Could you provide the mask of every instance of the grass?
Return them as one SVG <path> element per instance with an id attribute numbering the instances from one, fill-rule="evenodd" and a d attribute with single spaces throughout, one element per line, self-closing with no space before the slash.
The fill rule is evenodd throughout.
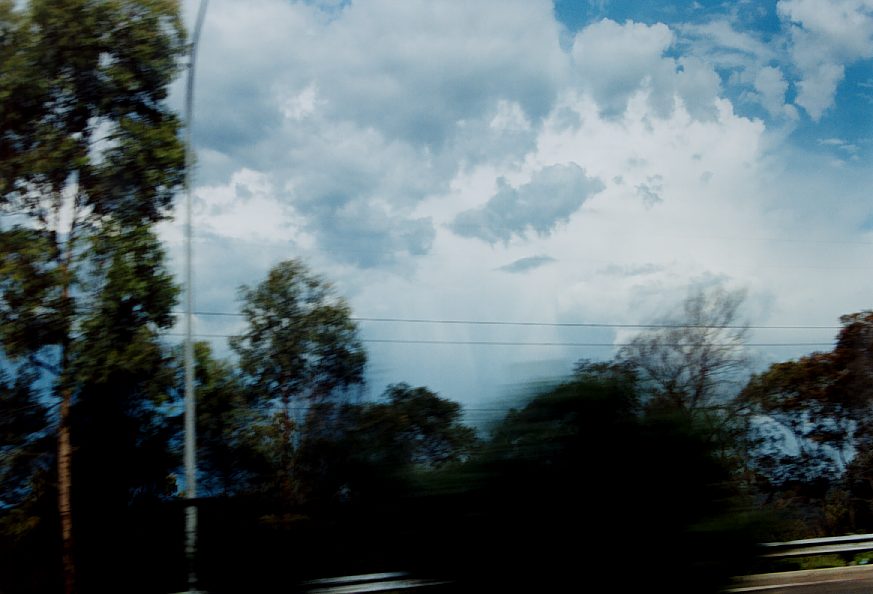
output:
<path id="1" fill-rule="evenodd" d="M 800 557 L 778 561 L 773 564 L 773 571 L 785 571 L 818 569 L 873 564 L 873 551 L 869 551 L 856 554 L 850 559 L 837 554 Z"/>

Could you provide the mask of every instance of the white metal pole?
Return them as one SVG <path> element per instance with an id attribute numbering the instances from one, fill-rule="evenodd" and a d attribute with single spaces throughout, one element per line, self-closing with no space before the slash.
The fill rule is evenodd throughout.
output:
<path id="1" fill-rule="evenodd" d="M 185 238 L 185 321 L 184 361 L 185 365 L 185 406 L 184 425 L 185 431 L 184 460 L 186 483 L 186 555 L 188 567 L 188 583 L 189 593 L 197 590 L 196 558 L 197 544 L 197 509 L 194 501 L 197 495 L 196 486 L 196 414 L 194 384 L 193 315 L 192 250 L 192 195 L 191 180 L 193 164 L 193 154 L 191 143 L 193 112 L 193 86 L 197 46 L 208 0 L 201 0 L 189 49 L 189 54 L 185 108 L 185 197 L 186 201 Z"/>

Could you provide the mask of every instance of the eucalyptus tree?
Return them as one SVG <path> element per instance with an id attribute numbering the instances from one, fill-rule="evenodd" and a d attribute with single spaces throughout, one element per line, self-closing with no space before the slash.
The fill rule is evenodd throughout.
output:
<path id="1" fill-rule="evenodd" d="M 338 296 L 330 283 L 313 273 L 300 260 L 286 260 L 273 267 L 264 281 L 254 288 L 241 287 L 242 313 L 248 324 L 245 332 L 230 341 L 239 356 L 239 366 L 250 391 L 254 405 L 261 411 L 262 422 L 254 428 L 261 433 L 257 440 L 262 444 L 278 488 L 286 500 L 297 498 L 293 481 L 296 449 L 303 431 L 317 419 L 309 413 L 319 409 L 322 415 L 329 415 L 329 407 L 312 406 L 330 404 L 334 398 L 363 383 L 366 355 L 348 304 L 342 297 Z"/>
<path id="2" fill-rule="evenodd" d="M 105 270 L 119 270 L 120 260 L 144 258 L 139 270 L 132 270 L 128 285 L 113 296 L 119 309 L 127 309 L 129 322 L 152 328 L 169 324 L 166 296 L 153 303 L 138 303 L 149 268 L 159 247 L 149 240 L 151 257 L 120 240 L 141 238 L 149 226 L 167 216 L 184 171 L 184 149 L 179 138 L 180 120 L 166 105 L 168 86 L 178 74 L 186 42 L 176 0 L 31 0 L 25 3 L 0 0 L 0 245 L 0 344 L 6 357 L 53 376 L 51 395 L 58 400 L 57 437 L 57 470 L 65 588 L 68 593 L 75 589 L 71 495 L 71 407 L 82 386 L 81 369 L 97 370 L 80 359 L 86 353 L 93 355 L 95 333 L 106 338 L 116 331 L 93 321 L 92 308 L 111 279 L 95 284 L 86 281 L 95 270 L 95 242 L 112 235 L 116 264 Z M 162 273 L 156 273 L 161 282 L 169 282 Z M 149 312 L 152 305 L 164 311 Z"/>

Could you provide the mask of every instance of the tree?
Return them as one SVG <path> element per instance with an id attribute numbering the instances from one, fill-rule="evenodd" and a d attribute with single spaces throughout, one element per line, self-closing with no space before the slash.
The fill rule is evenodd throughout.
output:
<path id="1" fill-rule="evenodd" d="M 738 387 L 742 372 L 748 363 L 744 348 L 747 335 L 747 325 L 739 321 L 740 309 L 746 294 L 739 290 L 729 291 L 720 286 L 693 290 L 685 300 L 679 313 L 668 317 L 652 328 L 637 335 L 619 353 L 618 360 L 627 363 L 637 371 L 643 388 L 650 393 L 654 405 L 674 407 L 678 410 L 691 413 L 721 405 L 733 395 L 731 388 Z"/>
<path id="2" fill-rule="evenodd" d="M 577 582 L 580 562 L 611 575 L 621 573 L 624 586 L 631 591 L 719 592 L 741 562 L 751 557 L 754 538 L 734 516 L 736 502 L 727 471 L 692 418 L 674 411 L 641 411 L 639 390 L 633 373 L 621 365 L 585 363 L 573 379 L 534 396 L 522 407 L 507 414 L 477 455 L 466 464 L 437 475 L 398 528 L 400 542 L 409 542 L 410 525 L 426 536 L 413 552 L 424 569 L 457 581 L 462 591 L 503 590 L 564 591 Z M 626 534 L 657 534 L 658 544 L 635 551 L 626 551 Z"/>
<path id="3" fill-rule="evenodd" d="M 159 337 L 159 328 L 169 326 L 176 293 L 164 264 L 160 243 L 150 231 L 140 228 L 113 231 L 107 228 L 104 234 L 89 241 L 87 274 L 79 278 L 81 292 L 91 297 L 88 307 L 76 320 L 80 335 L 71 345 L 70 364 L 66 371 L 75 390 L 69 420 L 74 449 L 70 462 L 77 478 L 70 491 L 74 524 L 89 527 L 77 535 L 77 581 L 85 590 L 100 590 L 146 560 L 162 547 L 145 547 L 147 530 L 135 529 L 136 514 L 169 498 L 176 489 L 172 474 L 178 463 L 169 446 L 173 435 L 171 374 L 168 354 Z M 6 504 L 3 531 L 9 534 L 21 533 L 13 559 L 28 550 L 39 559 L 51 553 L 43 548 L 56 539 L 47 539 L 42 525 L 56 519 L 56 514 L 45 514 L 45 500 L 56 488 L 46 488 L 48 451 L 44 445 L 55 429 L 46 414 L 47 396 L 38 389 L 50 379 L 48 375 L 38 380 L 24 359 L 10 402 L 10 415 L 4 419 L 11 434 L 20 436 L 19 444 L 10 438 L 9 458 L 16 483 L 4 481 Z M 20 562 L 0 572 L 5 583 L 35 569 Z M 151 582 L 139 580 L 144 589 Z M 132 554 L 142 546 L 142 554 Z M 166 565 L 164 558 L 156 566 Z"/>
<path id="4" fill-rule="evenodd" d="M 51 392 L 58 401 L 57 438 L 58 504 L 61 526 L 65 591 L 72 592 L 76 586 L 73 548 L 71 407 L 81 389 L 78 357 L 90 349 L 83 347 L 88 331 L 88 307 L 96 298 L 84 281 L 92 265 L 92 241 L 104 235 L 144 228 L 165 217 L 184 174 L 184 155 L 177 117 L 165 107 L 167 88 L 176 75 L 186 45 L 177 3 L 171 0 L 32 0 L 19 9 L 12 0 L 0 0 L 0 213 L 6 216 L 0 229 L 0 342 L 6 356 L 55 376 Z M 134 311 L 144 311 L 144 304 L 124 303 Z M 149 325 L 167 323 L 167 317 L 148 320 Z"/>
<path id="5" fill-rule="evenodd" d="M 351 434 L 362 443 L 358 451 L 377 463 L 411 465 L 428 469 L 438 468 L 447 464 L 461 461 L 469 457 L 476 440 L 474 431 L 461 422 L 461 405 L 438 395 L 425 387 L 412 387 L 404 383 L 389 385 L 384 392 L 382 402 L 366 403 L 358 407 L 356 422 Z"/>
<path id="6" fill-rule="evenodd" d="M 873 444 L 873 312 L 866 311 L 841 317 L 842 328 L 833 351 L 813 353 L 793 361 L 774 363 L 765 371 L 752 377 L 741 394 L 741 400 L 758 416 L 755 428 L 757 441 L 756 464 L 760 473 L 776 486 L 792 483 L 832 482 L 840 476 L 851 460 L 853 452 L 866 452 Z M 790 435 L 790 444 L 784 443 L 786 435 Z"/>
<path id="7" fill-rule="evenodd" d="M 311 418 L 312 406 L 328 403 L 354 386 L 362 385 L 366 356 L 348 305 L 328 282 L 310 272 L 299 260 L 287 260 L 276 265 L 257 288 L 242 287 L 239 294 L 243 302 L 242 312 L 248 323 L 246 332 L 230 341 L 238 354 L 240 369 L 265 422 L 255 426 L 277 483 L 286 501 L 297 499 L 293 482 L 296 447 Z"/>
<path id="8" fill-rule="evenodd" d="M 746 294 L 741 290 L 729 290 L 717 285 L 692 290 L 685 299 L 680 310 L 649 329 L 640 333 L 618 352 L 616 361 L 632 370 L 638 379 L 644 407 L 678 412 L 693 418 L 707 428 L 709 439 L 717 448 L 723 461 L 730 463 L 739 474 L 745 472 L 746 458 L 747 415 L 736 398 L 746 374 L 749 362 L 745 349 L 748 327 L 740 318 L 740 310 Z"/>
<path id="9" fill-rule="evenodd" d="M 8 373 L 0 371 L 0 509 L 8 509 L 16 506 L 31 493 L 33 487 L 32 482 L 37 469 L 45 463 L 45 440 L 42 433 L 46 425 L 48 410 L 38 399 L 33 386 L 37 378 L 26 370 L 11 379 Z"/>
<path id="10" fill-rule="evenodd" d="M 37 574 L 38 564 L 33 561 L 46 550 L 41 546 L 46 540 L 46 524 L 52 523 L 38 504 L 47 498 L 47 479 L 51 464 L 51 444 L 45 432 L 48 410 L 39 399 L 38 391 L 33 388 L 36 377 L 27 370 L 0 371 L 0 591 L 26 591 L 26 584 L 47 590 L 56 586 L 53 574 L 39 579 L 25 579 Z"/>
<path id="11" fill-rule="evenodd" d="M 81 337 L 72 344 L 69 372 L 76 388 L 69 424 L 74 433 L 72 467 L 77 479 L 71 490 L 74 522 L 88 528 L 77 533 L 77 559 L 78 581 L 83 591 L 101 591 L 115 587 L 126 575 L 145 574 L 138 584 L 127 586 L 130 591 L 153 591 L 160 588 L 159 571 L 143 571 L 143 567 L 167 565 L 156 527 L 141 519 L 177 491 L 174 472 L 179 462 L 170 445 L 175 434 L 173 382 L 171 354 L 160 338 L 160 329 L 172 326 L 177 290 L 165 265 L 162 245 L 149 228 L 106 224 L 101 235 L 89 241 L 89 268 L 80 279 L 80 289 L 92 296 L 88 309 L 77 319 Z"/>
<path id="12" fill-rule="evenodd" d="M 322 430 L 308 431 L 301 444 L 299 460 L 302 479 L 316 498 L 325 501 L 351 501 L 384 498 L 388 492 L 410 487 L 409 483 L 415 473 L 425 473 L 467 460 L 475 453 L 478 443 L 476 432 L 462 422 L 461 404 L 444 398 L 424 387 L 414 387 L 401 383 L 388 386 L 379 401 L 346 404 L 333 411 L 325 411 L 318 419 L 328 418 L 328 422 L 319 424 Z"/>
<path id="13" fill-rule="evenodd" d="M 257 432 L 250 430 L 257 425 L 259 417 L 258 412 L 251 401 L 251 391 L 247 390 L 238 372 L 231 363 L 215 358 L 208 343 L 198 342 L 194 344 L 195 356 L 195 390 L 198 396 L 197 419 L 199 486 L 205 494 L 228 496 L 245 494 L 254 490 L 260 476 L 267 471 L 256 441 Z M 183 384 L 183 368 L 180 364 L 176 371 L 179 390 Z M 181 353 L 177 360 L 181 363 Z"/>
<path id="14" fill-rule="evenodd" d="M 275 589 L 297 579 L 370 570 L 392 556 L 398 540 L 393 528 L 397 510 L 427 476 L 473 457 L 477 443 L 473 430 L 461 423 L 461 406 L 421 387 L 415 388 L 402 384 L 390 386 L 377 402 L 336 402 L 308 403 L 310 414 L 291 453 L 294 485 L 290 501 L 287 486 L 276 480 L 279 448 L 288 445 L 272 432 L 271 416 L 283 416 L 279 411 L 264 410 L 264 403 L 250 398 L 251 392 L 240 387 L 239 378 L 227 364 L 207 359 L 205 345 L 198 345 L 198 439 L 203 483 L 218 497 L 204 504 L 203 583 L 218 589 Z M 291 568 L 287 563 L 289 557 L 296 561 Z"/>

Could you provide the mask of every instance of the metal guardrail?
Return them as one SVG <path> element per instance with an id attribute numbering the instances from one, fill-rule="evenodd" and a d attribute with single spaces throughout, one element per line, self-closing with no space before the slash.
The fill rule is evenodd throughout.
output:
<path id="1" fill-rule="evenodd" d="M 804 539 L 785 542 L 765 543 L 761 545 L 764 549 L 763 558 L 786 558 L 835 554 L 843 554 L 873 551 L 873 534 L 857 534 L 844 536 Z"/>
<path id="2" fill-rule="evenodd" d="M 374 592 L 416 591 L 423 588 L 441 585 L 448 583 L 444 581 L 412 578 L 407 572 L 387 572 L 359 575 L 343 576 L 311 580 L 305 583 L 306 591 L 310 594 L 354 594 Z"/>
<path id="3" fill-rule="evenodd" d="M 816 591 L 839 592 L 846 582 L 856 583 L 851 591 L 859 591 L 856 586 L 861 582 L 867 583 L 873 575 L 873 564 L 851 566 L 787 571 L 738 576 L 734 578 L 734 585 L 725 591 L 731 593 L 742 593 L 763 592 L 797 586 L 805 586 L 811 588 L 820 588 Z M 859 534 L 835 537 L 813 538 L 781 542 L 761 543 L 761 558 L 774 560 L 835 554 L 847 557 L 852 554 L 869 551 L 873 551 L 873 534 Z"/>

